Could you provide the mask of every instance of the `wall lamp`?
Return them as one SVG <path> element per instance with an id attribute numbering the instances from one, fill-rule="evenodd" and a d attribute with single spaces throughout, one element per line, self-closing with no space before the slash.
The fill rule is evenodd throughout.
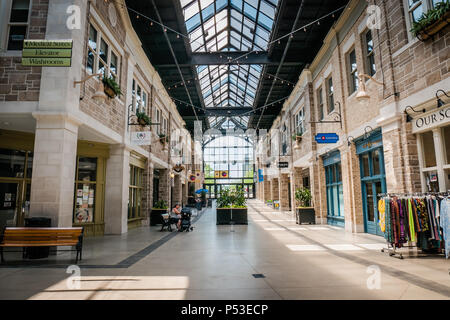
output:
<path id="1" fill-rule="evenodd" d="M 450 97 L 444 90 L 440 89 L 438 90 L 437 90 L 436 94 L 437 104 L 437 108 L 439 108 L 445 105 L 446 103 L 439 98 L 439 92 L 441 92 L 448 98 L 450 98 Z"/>
<path id="2" fill-rule="evenodd" d="M 411 122 L 413 119 L 411 115 L 410 114 L 409 115 L 407 110 L 410 109 L 414 112 L 417 113 L 424 113 L 427 111 L 424 109 L 418 111 L 413 108 L 414 107 L 408 106 L 407 106 L 404 111 L 404 112 L 406 115 L 406 122 Z"/>
<path id="3" fill-rule="evenodd" d="M 348 144 L 348 146 L 351 146 L 352 142 L 353 144 L 354 138 L 353 136 L 348 136 L 347 140 Z"/>
<path id="4" fill-rule="evenodd" d="M 364 103 L 368 102 L 370 100 L 370 96 L 367 92 L 366 89 L 366 85 L 364 79 L 364 78 L 369 79 L 370 79 L 376 83 L 376 84 L 383 85 L 384 87 L 384 83 L 380 82 L 372 77 L 366 74 L 361 74 L 358 76 L 360 84 L 359 89 L 357 93 L 356 98 L 359 102 Z"/>
<path id="5" fill-rule="evenodd" d="M 94 77 L 98 76 L 100 80 L 98 84 L 97 85 L 96 91 L 92 97 L 92 99 L 96 102 L 100 104 L 104 102 L 105 101 L 107 97 L 105 93 L 104 92 L 104 87 L 102 79 L 103 75 L 102 73 L 97 73 L 99 74 L 93 74 L 80 81 L 74 81 L 74 88 L 75 88 L 77 84 L 81 84 Z"/>

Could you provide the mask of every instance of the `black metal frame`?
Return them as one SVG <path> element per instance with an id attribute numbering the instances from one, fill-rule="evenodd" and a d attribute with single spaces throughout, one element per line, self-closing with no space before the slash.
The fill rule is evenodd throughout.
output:
<path id="1" fill-rule="evenodd" d="M 137 120 L 137 117 L 135 113 L 131 113 L 131 107 L 135 104 L 130 104 L 128 107 L 128 126 L 138 126 L 145 127 L 155 125 L 161 125 L 161 123 L 151 123 L 146 125 L 142 125 L 138 123 L 132 122 L 131 121 L 133 118 L 134 116 Z"/>
<path id="2" fill-rule="evenodd" d="M 335 106 L 338 105 L 339 112 L 334 111 L 328 115 L 332 115 L 335 114 L 335 119 L 334 121 L 328 120 L 330 121 L 311 121 L 308 123 L 340 123 L 341 130 L 342 128 L 342 118 L 341 107 L 341 103 L 336 101 Z"/>

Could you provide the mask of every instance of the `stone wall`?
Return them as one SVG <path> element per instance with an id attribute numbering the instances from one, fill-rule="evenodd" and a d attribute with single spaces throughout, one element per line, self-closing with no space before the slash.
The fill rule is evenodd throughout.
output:
<path id="1" fill-rule="evenodd" d="M 0 58 L 0 101 L 39 101 L 39 96 L 41 75 L 42 67 L 30 67 L 21 65 L 22 59 L 20 56 L 12 57 L 5 56 Z M 30 25 L 27 39 L 45 39 L 48 9 L 48 0 L 32 0 Z"/>

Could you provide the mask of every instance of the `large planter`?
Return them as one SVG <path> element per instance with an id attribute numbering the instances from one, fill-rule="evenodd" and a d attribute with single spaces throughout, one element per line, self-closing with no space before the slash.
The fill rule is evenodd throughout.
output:
<path id="1" fill-rule="evenodd" d="M 298 207 L 296 210 L 296 223 L 298 224 L 307 223 L 311 224 L 315 224 L 315 212 L 314 208 L 310 207 Z"/>
<path id="2" fill-rule="evenodd" d="M 450 11 L 447 11 L 441 18 L 437 20 L 432 24 L 426 27 L 417 34 L 417 36 L 419 40 L 424 41 L 430 38 L 431 38 L 441 30 L 450 24 Z"/>
<path id="3" fill-rule="evenodd" d="M 230 224 L 231 220 L 231 209 L 229 208 L 217 208 L 216 211 L 217 218 L 216 219 L 217 223 L 215 224 L 220 225 L 226 225 Z"/>
<path id="4" fill-rule="evenodd" d="M 152 226 L 159 225 L 163 223 L 163 220 L 161 214 L 168 213 L 168 209 L 155 209 L 153 208 L 150 214 L 150 226 Z"/>
<path id="5" fill-rule="evenodd" d="M 246 208 L 234 208 L 232 209 L 231 210 L 231 218 L 234 223 L 234 224 L 241 225 L 246 225 L 248 224 L 247 213 L 248 209 Z"/>

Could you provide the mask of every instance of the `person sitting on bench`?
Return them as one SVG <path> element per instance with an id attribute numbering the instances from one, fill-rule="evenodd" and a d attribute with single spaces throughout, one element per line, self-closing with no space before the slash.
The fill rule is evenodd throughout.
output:
<path id="1" fill-rule="evenodd" d="M 176 204 L 174 208 L 171 210 L 170 217 L 175 224 L 176 222 L 177 228 L 179 231 L 181 227 L 181 214 L 180 205 L 178 204 Z"/>

